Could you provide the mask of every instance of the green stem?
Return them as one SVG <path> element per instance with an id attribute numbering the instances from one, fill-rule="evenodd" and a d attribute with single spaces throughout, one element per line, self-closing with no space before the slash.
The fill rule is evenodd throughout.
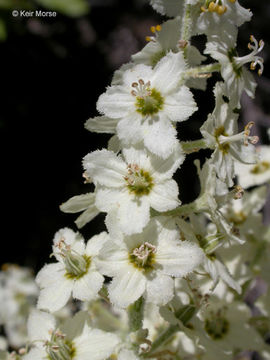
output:
<path id="1" fill-rule="evenodd" d="M 143 357 L 150 358 L 152 357 L 150 356 L 154 356 L 154 352 L 161 346 L 169 340 L 176 332 L 180 330 L 180 328 L 178 324 L 176 325 L 169 325 L 169 326 L 152 344 L 150 352 L 146 353 Z M 184 326 L 188 323 L 196 312 L 196 308 L 195 305 L 191 304 L 192 305 L 188 305 L 184 306 L 178 310 L 175 314 L 176 318 L 181 321 Z"/>
<path id="2" fill-rule="evenodd" d="M 189 40 L 191 36 L 191 5 L 187 4 L 187 0 L 185 1 L 184 10 L 183 23 L 181 31 L 181 40 L 185 41 L 189 41 Z"/>
<path id="3" fill-rule="evenodd" d="M 182 76 L 179 83 L 181 85 L 185 83 L 189 78 L 193 78 L 208 77 L 209 75 L 210 74 L 214 72 L 220 72 L 221 68 L 221 65 L 217 62 L 215 63 L 210 64 L 206 65 L 203 65 L 196 67 L 191 68 L 183 72 Z"/>
<path id="4" fill-rule="evenodd" d="M 199 151 L 199 150 L 208 148 L 208 146 L 205 140 L 203 139 L 197 139 L 199 140 L 187 141 L 181 142 L 182 147 L 183 151 L 187 154 Z"/>

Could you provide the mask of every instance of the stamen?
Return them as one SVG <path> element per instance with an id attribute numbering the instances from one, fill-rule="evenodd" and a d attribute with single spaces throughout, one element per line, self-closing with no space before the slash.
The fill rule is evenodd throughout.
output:
<path id="1" fill-rule="evenodd" d="M 250 43 L 248 43 L 248 49 L 251 50 L 251 53 L 245 56 L 241 57 L 233 57 L 233 59 L 237 66 L 242 66 L 247 63 L 250 63 L 250 69 L 254 71 L 258 64 L 259 67 L 258 72 L 259 76 L 261 76 L 263 72 L 264 68 L 263 62 L 264 62 L 263 58 L 259 56 L 256 55 L 261 52 L 264 47 L 264 42 L 263 40 L 257 41 L 255 37 L 252 34 L 250 37 Z"/>
<path id="2" fill-rule="evenodd" d="M 157 251 L 155 246 L 147 242 L 143 243 L 145 244 L 140 245 L 140 247 L 133 250 L 132 255 L 134 255 L 140 262 L 142 266 L 144 266 L 148 259 L 148 258 L 151 254 L 155 254 L 156 252 Z"/>
<path id="3" fill-rule="evenodd" d="M 49 332 L 51 335 L 51 339 L 44 342 L 44 346 L 46 347 L 46 351 L 50 359 L 57 360 L 71 360 L 73 356 L 74 352 L 74 349 L 72 348 L 72 344 L 65 339 L 67 335 L 63 334 L 60 330 L 53 331 L 53 330 Z"/>
<path id="4" fill-rule="evenodd" d="M 65 243 L 65 238 L 61 237 L 59 241 L 55 244 L 55 247 L 59 249 L 59 252 L 55 253 L 55 252 L 51 255 L 60 255 L 63 259 L 64 264 L 66 269 L 66 275 L 69 277 L 79 277 L 85 274 L 90 264 L 90 258 L 88 257 L 83 256 L 75 251 L 75 250 L 71 248 L 71 246 Z"/>
<path id="5" fill-rule="evenodd" d="M 147 42 L 154 41 L 158 40 L 157 39 L 157 32 L 160 32 L 162 28 L 161 29 L 161 25 L 155 25 L 157 26 L 152 26 L 151 25 L 150 30 L 155 36 L 146 36 L 146 38 L 145 38 Z"/>
<path id="6" fill-rule="evenodd" d="M 243 131 L 237 134 L 229 136 L 226 134 L 221 133 L 217 138 L 218 143 L 221 145 L 232 143 L 232 142 L 243 141 L 243 142 L 246 147 L 250 143 L 254 145 L 255 144 L 259 141 L 259 137 L 257 136 L 250 136 L 250 130 L 253 125 L 254 125 L 254 122 L 250 122 L 245 126 L 244 131 Z"/>
<path id="7" fill-rule="evenodd" d="M 244 145 L 247 146 L 249 142 L 254 145 L 255 144 L 259 141 L 259 137 L 257 136 L 250 136 L 250 131 L 252 127 L 254 124 L 254 122 L 250 122 L 245 126 L 244 131 Z"/>
<path id="8" fill-rule="evenodd" d="M 243 197 L 244 193 L 244 189 L 239 185 L 235 185 L 233 190 L 232 191 L 233 195 L 234 194 L 233 198 L 236 200 L 241 199 Z"/>
<path id="9" fill-rule="evenodd" d="M 139 78 L 138 82 L 139 83 L 135 82 L 130 85 L 134 88 L 131 92 L 132 96 L 134 96 L 140 99 L 143 99 L 151 95 L 152 92 L 150 88 L 151 84 L 150 80 L 146 83 L 144 83 L 144 80 L 140 79 Z"/>
<path id="10" fill-rule="evenodd" d="M 209 2 L 209 0 L 205 0 L 205 5 L 201 7 L 201 11 L 204 12 L 216 13 L 221 16 L 222 15 L 227 11 L 227 7 L 223 4 L 224 0 L 214 0 Z M 230 0 L 230 2 L 234 3 L 236 1 L 234 0 Z"/>
<path id="11" fill-rule="evenodd" d="M 84 172 L 83 175 L 82 175 L 85 180 L 84 179 L 84 184 L 88 184 L 92 183 L 92 179 L 88 176 L 86 172 Z"/>
<path id="12" fill-rule="evenodd" d="M 179 48 L 183 49 L 187 46 L 188 42 L 185 40 L 179 40 L 178 44 L 179 46 Z"/>

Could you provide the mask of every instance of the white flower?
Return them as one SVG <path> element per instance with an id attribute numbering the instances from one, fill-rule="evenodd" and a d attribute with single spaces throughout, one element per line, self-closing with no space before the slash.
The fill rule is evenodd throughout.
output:
<path id="1" fill-rule="evenodd" d="M 239 184 L 244 188 L 248 188 L 252 186 L 259 185 L 266 183 L 269 183 L 270 179 L 270 146 L 263 145 L 257 147 L 257 150 L 259 159 L 255 165 L 250 165 L 244 164 L 237 162 L 235 164 L 235 172 L 238 178 Z"/>
<path id="2" fill-rule="evenodd" d="M 177 18 L 164 22 L 163 24 L 151 27 L 151 31 L 154 33 L 153 36 L 146 37 L 148 44 L 139 52 L 132 56 L 133 63 L 149 65 L 154 67 L 158 62 L 162 58 L 170 51 L 176 53 L 180 51 L 184 51 L 184 56 L 188 66 L 196 66 L 206 59 L 205 57 L 201 55 L 198 49 L 187 42 L 181 42 L 181 20 L 178 16 Z M 187 79 L 186 86 L 205 90 L 206 86 L 206 78 L 195 78 L 193 79 Z M 119 78 L 127 68 L 125 64 L 122 71 L 121 67 L 116 73 L 119 82 Z M 117 80 L 115 75 L 113 80 Z"/>
<path id="3" fill-rule="evenodd" d="M 215 167 L 211 160 L 206 161 L 201 170 L 200 168 L 199 161 L 195 160 L 194 163 L 196 165 L 200 181 L 201 186 L 201 190 L 199 198 L 202 207 L 207 217 L 209 217 L 212 222 L 216 228 L 216 236 L 218 240 L 219 238 L 218 244 L 226 241 L 227 240 L 229 244 L 232 240 L 238 243 L 243 244 L 245 241 L 238 237 L 239 233 L 235 230 L 233 225 L 227 221 L 223 214 L 221 213 L 220 208 L 224 203 L 222 199 L 227 196 L 228 190 L 224 193 L 224 184 L 217 178 L 216 174 Z M 235 196 L 235 192 L 233 189 L 232 195 Z"/>
<path id="4" fill-rule="evenodd" d="M 220 280 L 223 280 L 227 285 L 235 290 L 239 293 L 241 293 L 241 288 L 239 284 L 234 280 L 228 268 L 223 262 L 216 249 L 222 245 L 222 235 L 217 232 L 215 233 L 208 233 L 209 230 L 206 223 L 202 217 L 191 215 L 190 218 L 193 229 L 193 235 L 198 241 L 200 245 L 204 252 L 204 260 L 202 266 L 207 273 L 209 274 L 213 281 L 212 285 L 210 290 L 213 291 L 216 287 Z M 181 224 L 185 221 L 181 220 L 178 223 L 181 229 Z M 192 236 L 190 236 L 190 231 L 188 239 L 192 239 Z M 189 226 L 185 223 L 185 227 Z"/>
<path id="5" fill-rule="evenodd" d="M 122 143 L 129 146 L 143 141 L 146 148 L 151 152 L 165 159 L 170 156 L 177 142 L 176 136 L 177 134 L 174 124 L 179 121 L 187 120 L 197 108 L 190 90 L 185 86 L 179 86 L 179 82 L 182 74 L 186 67 L 185 62 L 181 53 L 174 54 L 170 52 L 158 62 L 154 69 L 143 64 L 139 64 L 126 70 L 123 75 L 121 84 L 109 87 L 105 93 L 101 95 L 98 101 L 97 106 L 98 111 L 111 119 L 119 119 L 116 131 L 119 138 Z"/>
<path id="6" fill-rule="evenodd" d="M 29 268 L 25 268 L 14 264 L 4 264 L 0 273 L 0 298 L 1 302 L 0 313 L 0 324 L 4 324 L 17 318 L 19 314 L 24 317 L 27 317 L 29 309 L 35 304 L 36 298 L 38 294 L 38 289 L 35 283 L 33 274 Z"/>
<path id="7" fill-rule="evenodd" d="M 83 211 L 83 212 L 75 221 L 76 224 L 78 228 L 82 228 L 85 224 L 89 222 L 99 214 L 99 210 L 96 208 L 95 203 L 95 194 L 93 193 L 89 193 L 80 195 L 71 198 L 60 206 L 61 211 L 65 212 L 66 213 L 75 213 Z"/>
<path id="8" fill-rule="evenodd" d="M 203 5 L 201 5 L 201 13 L 197 20 L 196 25 L 196 32 L 201 33 L 208 34 L 206 35 L 220 34 L 228 29 L 236 26 L 238 27 L 242 25 L 245 21 L 250 21 L 252 14 L 249 10 L 242 7 L 237 0 L 203 0 Z"/>
<path id="9" fill-rule="evenodd" d="M 249 123 L 241 133 L 237 133 L 237 125 L 238 114 L 234 113 L 229 103 L 225 102 L 223 99 L 224 90 L 223 83 L 217 83 L 214 90 L 216 101 L 216 105 L 213 113 L 209 115 L 207 121 L 202 126 L 200 130 L 210 147 L 215 149 L 212 155 L 212 160 L 219 178 L 226 183 L 229 187 L 233 185 L 234 169 L 234 165 L 235 159 L 244 163 L 255 163 L 257 158 L 255 148 L 253 145 L 258 141 L 258 136 L 250 136 L 250 130 L 253 124 L 254 123 Z"/>
<path id="10" fill-rule="evenodd" d="M 102 275 L 96 270 L 95 259 L 107 236 L 105 232 L 99 234 L 90 239 L 85 246 L 83 239 L 78 233 L 74 233 L 71 229 L 65 228 L 57 232 L 53 240 L 53 254 L 59 262 L 46 265 L 37 274 L 36 281 L 41 289 L 37 305 L 39 309 L 49 310 L 51 312 L 55 312 L 64 306 L 67 302 L 72 294 L 73 298 L 85 301 L 94 299 L 101 288 L 104 280 Z"/>
<path id="11" fill-rule="evenodd" d="M 221 74 L 225 82 L 226 90 L 226 94 L 230 99 L 231 108 L 240 107 L 240 98 L 243 91 L 247 92 L 247 95 L 253 98 L 256 87 L 256 82 L 251 74 L 243 65 L 249 62 L 251 70 L 255 70 L 256 66 L 259 66 L 258 74 L 261 75 L 263 71 L 263 59 L 256 55 L 263 49 L 264 43 L 261 39 L 259 43 L 251 34 L 250 39 L 251 43 L 248 44 L 248 48 L 253 51 L 249 54 L 240 58 L 237 54 L 236 45 L 237 30 L 232 27 L 229 34 L 225 32 L 218 35 L 213 35 L 210 37 L 205 49 L 204 53 L 209 54 L 221 64 Z"/>
<path id="12" fill-rule="evenodd" d="M 178 145 L 172 154 L 165 161 L 153 155 L 151 155 L 141 148 L 126 148 L 122 150 L 123 158 L 105 149 L 88 154 L 83 161 L 84 167 L 87 173 L 93 180 L 97 186 L 96 195 L 96 205 L 99 210 L 110 213 L 113 211 L 117 211 L 117 221 L 121 229 L 125 234 L 129 234 L 141 232 L 144 227 L 148 222 L 150 217 L 150 206 L 160 212 L 172 209 L 179 205 L 177 183 L 171 179 L 172 175 L 183 161 L 184 157 L 179 145 Z"/>
<path id="13" fill-rule="evenodd" d="M 111 240 L 105 243 L 100 254 L 98 265 L 100 271 L 104 274 L 114 278 L 108 288 L 109 292 L 110 301 L 118 307 L 126 307 L 135 301 L 141 296 L 144 296 L 147 302 L 151 302 L 162 306 L 172 299 L 174 292 L 174 281 L 172 277 L 183 277 L 193 270 L 202 260 L 202 251 L 197 245 L 187 241 L 181 241 L 178 231 L 173 221 L 163 218 L 157 218 L 150 221 L 148 225 L 141 234 L 123 237 L 115 242 Z"/>
<path id="14" fill-rule="evenodd" d="M 163 15 L 166 15 L 170 17 L 181 16 L 182 15 L 184 2 L 183 1 L 175 0 L 150 0 L 150 5 L 159 13 Z M 194 0 L 196 1 L 198 0 Z"/>
<path id="15" fill-rule="evenodd" d="M 0 273 L 0 324 L 2 324 L 10 346 L 17 348 L 25 344 L 27 338 L 26 323 L 30 310 L 34 308 L 38 294 L 38 288 L 35 283 L 33 274 L 30 269 L 11 264 L 4 264 Z"/>
<path id="16" fill-rule="evenodd" d="M 267 186 L 261 186 L 249 192 L 245 192 L 240 199 L 233 199 L 225 204 L 220 210 L 225 217 L 229 222 L 233 223 L 235 227 L 240 231 L 241 237 L 249 237 L 250 234 L 258 234 L 258 224 L 263 223 L 262 215 L 261 211 L 267 200 Z"/>
<path id="17" fill-rule="evenodd" d="M 118 336 L 97 329 L 93 329 L 89 326 L 86 318 L 86 314 L 82 313 L 77 313 L 73 319 L 67 321 L 63 326 L 57 327 L 55 319 L 52 315 L 41 311 L 35 310 L 30 315 L 28 322 L 28 327 L 29 339 L 33 346 L 28 354 L 23 356 L 23 360 L 41 360 L 45 359 L 62 360 L 105 360 L 110 356 L 119 342 Z"/>
<path id="18" fill-rule="evenodd" d="M 205 349 L 205 354 L 201 359 L 214 360 L 218 359 L 223 360 L 228 360 L 232 358 L 232 356 L 237 354 L 244 350 L 260 350 L 264 346 L 262 339 L 255 329 L 252 328 L 249 324 L 249 320 L 251 317 L 250 311 L 247 306 L 243 303 L 238 302 L 228 303 L 212 296 L 210 300 L 211 300 L 207 308 L 200 311 L 197 317 L 193 318 L 191 322 L 193 329 L 194 336 L 199 336 L 199 342 Z"/>

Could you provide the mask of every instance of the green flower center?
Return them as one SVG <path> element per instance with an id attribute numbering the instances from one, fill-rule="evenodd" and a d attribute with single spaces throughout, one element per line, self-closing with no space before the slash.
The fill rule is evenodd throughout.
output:
<path id="1" fill-rule="evenodd" d="M 78 255 L 80 254 L 70 252 L 65 256 L 64 261 L 66 269 L 66 272 L 65 277 L 69 279 L 75 279 L 77 280 L 84 276 L 88 271 L 89 268 L 91 264 L 91 258 L 85 255 Z"/>
<path id="2" fill-rule="evenodd" d="M 126 180 L 129 191 L 137 196 L 148 195 L 153 187 L 154 183 L 152 178 L 148 172 L 144 170 L 139 168 L 140 167 L 136 164 L 129 164 L 128 167 L 128 174 L 123 178 Z"/>
<path id="3" fill-rule="evenodd" d="M 236 77 L 240 78 L 242 75 L 242 66 L 236 63 L 236 60 L 235 62 L 234 57 L 237 57 L 237 52 L 235 48 L 233 48 L 228 51 L 228 57 L 232 65 L 233 70 L 236 76 Z"/>
<path id="4" fill-rule="evenodd" d="M 224 312 L 225 308 L 219 310 L 215 313 L 216 312 L 211 312 L 209 318 L 206 319 L 204 325 L 205 330 L 210 337 L 214 340 L 219 340 L 225 337 L 229 330 L 229 324 L 228 320 L 224 317 Z"/>
<path id="5" fill-rule="evenodd" d="M 155 89 L 150 87 L 151 84 L 149 80 L 146 84 L 141 78 L 139 81 L 132 84 L 133 89 L 130 93 L 136 98 L 135 105 L 137 111 L 144 116 L 153 115 L 159 112 L 163 108 L 164 100 L 160 92 Z"/>
<path id="6" fill-rule="evenodd" d="M 48 355 L 48 359 L 51 360 L 71 360 L 74 358 L 75 354 L 75 350 L 72 343 L 65 339 L 65 336 L 61 331 L 57 330 L 53 332 L 50 340 L 45 343 L 46 349 L 46 351 Z"/>
<path id="7" fill-rule="evenodd" d="M 225 130 L 224 126 L 220 126 L 220 127 L 215 129 L 215 131 L 214 135 L 218 144 L 219 149 L 225 154 L 227 154 L 230 148 L 229 143 L 221 143 L 219 139 L 220 136 L 228 136 L 228 135 L 225 131 Z"/>
<path id="8" fill-rule="evenodd" d="M 253 174 L 261 174 L 265 172 L 270 169 L 270 163 L 266 161 L 261 161 L 263 162 L 260 162 L 252 168 L 250 172 Z"/>
<path id="9" fill-rule="evenodd" d="M 87 273 L 89 268 L 91 264 L 91 257 L 77 253 L 74 249 L 71 248 L 71 246 L 66 244 L 64 238 L 63 238 L 58 242 L 59 243 L 55 246 L 59 248 L 59 255 L 61 255 L 62 256 L 66 271 L 65 276 L 65 278 L 78 280 L 79 279 Z"/>
<path id="10" fill-rule="evenodd" d="M 133 249 L 131 253 L 129 255 L 129 259 L 130 263 L 132 263 L 134 267 L 138 268 L 139 270 L 146 271 L 152 270 L 154 268 L 155 260 L 156 247 L 153 245 L 147 242 L 145 242 L 137 248 Z"/>

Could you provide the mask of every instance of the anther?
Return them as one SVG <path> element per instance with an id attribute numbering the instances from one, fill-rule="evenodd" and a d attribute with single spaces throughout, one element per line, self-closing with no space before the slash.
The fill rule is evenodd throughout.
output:
<path id="1" fill-rule="evenodd" d="M 222 5 L 218 5 L 216 12 L 220 15 L 222 15 L 227 11 L 227 7 Z"/>
<path id="2" fill-rule="evenodd" d="M 236 185 L 233 190 L 234 195 L 234 199 L 237 200 L 242 198 L 244 194 L 244 190 L 240 185 Z"/>
<path id="3" fill-rule="evenodd" d="M 179 40 L 178 44 L 179 46 L 179 48 L 183 49 L 187 46 L 188 42 L 185 40 Z"/>
<path id="4" fill-rule="evenodd" d="M 244 145 L 247 146 L 248 146 L 248 143 L 255 144 L 259 141 L 259 137 L 257 136 L 250 136 L 250 132 L 252 127 L 254 124 L 254 122 L 250 122 L 245 126 L 244 131 Z"/>
<path id="5" fill-rule="evenodd" d="M 208 10 L 211 12 L 215 12 L 217 8 L 218 4 L 217 6 L 213 1 L 211 2 L 210 3 L 208 7 Z"/>

